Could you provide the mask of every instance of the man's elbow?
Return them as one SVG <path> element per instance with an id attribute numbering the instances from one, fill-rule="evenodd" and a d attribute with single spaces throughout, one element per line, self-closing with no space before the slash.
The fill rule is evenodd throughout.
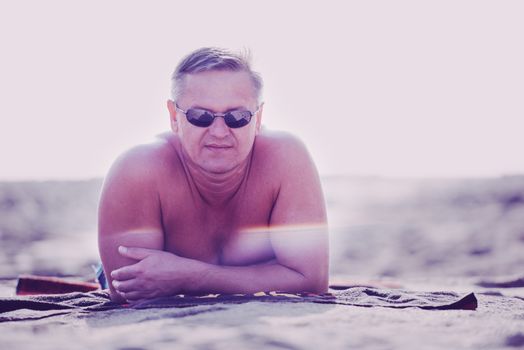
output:
<path id="1" fill-rule="evenodd" d="M 318 294 L 328 293 L 328 283 L 329 276 L 327 267 L 321 269 L 316 269 L 312 271 L 304 271 L 296 270 L 302 277 L 300 288 L 302 292 L 308 292 Z"/>
<path id="2" fill-rule="evenodd" d="M 307 286 L 307 291 L 318 294 L 328 293 L 329 279 L 329 262 L 327 254 L 315 262 L 317 263 L 312 263 L 304 269 L 302 274 L 305 278 Z"/>
<path id="3" fill-rule="evenodd" d="M 328 274 L 326 273 L 320 273 L 322 274 L 317 274 L 312 276 L 306 277 L 305 278 L 305 287 L 304 291 L 319 294 L 327 293 L 328 291 Z"/>
<path id="4" fill-rule="evenodd" d="M 308 292 L 318 294 L 328 293 L 329 275 L 329 263 L 321 263 L 315 264 L 311 264 L 307 266 L 296 267 L 292 268 L 288 266 L 287 267 L 295 272 L 299 277 L 298 283 L 291 289 L 295 289 L 298 292 Z"/>

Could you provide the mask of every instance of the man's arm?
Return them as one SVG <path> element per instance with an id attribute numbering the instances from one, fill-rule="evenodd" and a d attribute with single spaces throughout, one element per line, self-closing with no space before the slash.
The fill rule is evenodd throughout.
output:
<path id="1" fill-rule="evenodd" d="M 322 293 L 327 291 L 328 277 L 328 236 L 325 206 L 318 175 L 312 161 L 303 144 L 293 138 L 284 139 L 277 154 L 282 154 L 284 158 L 280 160 L 280 169 L 274 169 L 274 175 L 282 179 L 280 188 L 272 210 L 268 232 L 275 255 L 274 263 L 248 266 L 219 266 L 180 257 L 170 253 L 131 248 L 121 252 L 124 256 L 140 261 L 136 264 L 114 271 L 113 276 L 118 282 L 118 290 L 125 293 L 128 300 L 139 300 L 153 294 L 153 290 L 173 291 L 182 289 L 184 293 L 248 293 L 273 290 L 293 292 L 306 291 Z M 156 266 L 156 277 L 151 276 L 151 266 Z"/>
<path id="2" fill-rule="evenodd" d="M 119 245 L 124 245 L 162 250 L 164 245 L 164 239 L 161 221 L 161 214 L 155 181 L 151 173 L 154 168 L 152 164 L 148 164 L 150 159 L 148 146 L 140 146 L 127 152 L 116 160 L 105 179 L 99 205 L 98 230 L 98 238 L 99 250 L 105 273 L 110 288 L 111 300 L 119 302 L 126 301 L 123 297 L 117 293 L 112 285 L 111 271 L 120 267 L 136 263 L 136 261 L 125 257 L 118 253 L 117 249 Z"/>

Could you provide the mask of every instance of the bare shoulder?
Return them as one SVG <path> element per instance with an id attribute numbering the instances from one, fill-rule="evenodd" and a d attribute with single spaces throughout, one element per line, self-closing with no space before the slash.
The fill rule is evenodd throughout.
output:
<path id="1" fill-rule="evenodd" d="M 291 133 L 280 131 L 264 130 L 257 136 L 256 145 L 256 155 L 266 166 L 271 165 L 272 171 L 281 170 L 287 172 L 295 173 L 307 168 L 314 167 L 312 159 L 304 143 L 297 137 Z"/>
<path id="2" fill-rule="evenodd" d="M 117 233 L 128 232 L 140 228 L 147 228 L 152 232 L 161 232 L 160 216 L 159 189 L 161 185 L 162 174 L 166 172 L 167 157 L 174 152 L 166 139 L 160 139 L 146 144 L 142 144 L 131 148 L 120 155 L 113 164 L 105 179 L 99 204 L 99 234 L 104 236 Z"/>
<path id="3" fill-rule="evenodd" d="M 168 134 L 159 135 L 159 136 L 150 142 L 134 146 L 121 154 L 114 162 L 108 174 L 108 177 L 118 176 L 118 177 L 138 180 L 141 179 L 145 181 L 151 180 L 156 176 L 164 171 L 167 165 L 173 163 L 168 161 L 176 153 Z"/>
<path id="4" fill-rule="evenodd" d="M 263 129 L 257 137 L 257 145 L 259 143 L 264 145 L 264 147 L 271 147 L 275 148 L 284 147 L 295 146 L 304 147 L 303 142 L 296 136 L 291 133 L 285 131 L 281 131 L 273 130 Z"/>
<path id="5" fill-rule="evenodd" d="M 111 202 L 126 203 L 126 207 L 133 203 L 143 203 L 147 197 L 152 203 L 158 199 L 159 195 L 159 189 L 162 188 L 162 183 L 165 182 L 166 174 L 172 174 L 172 169 L 177 163 L 172 161 L 174 155 L 176 158 L 176 152 L 168 138 L 156 138 L 151 142 L 135 146 L 122 153 L 113 163 L 104 180 L 100 207 L 104 208 L 106 202 Z"/>

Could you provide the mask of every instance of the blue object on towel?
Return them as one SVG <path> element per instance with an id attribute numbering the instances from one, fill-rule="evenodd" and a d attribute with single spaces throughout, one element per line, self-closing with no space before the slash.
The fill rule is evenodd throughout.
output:
<path id="1" fill-rule="evenodd" d="M 104 272 L 102 263 L 100 263 L 95 266 L 95 265 L 92 266 L 95 272 L 95 276 L 97 281 L 98 281 L 102 289 L 107 289 L 109 288 L 107 280 L 105 275 Z"/>

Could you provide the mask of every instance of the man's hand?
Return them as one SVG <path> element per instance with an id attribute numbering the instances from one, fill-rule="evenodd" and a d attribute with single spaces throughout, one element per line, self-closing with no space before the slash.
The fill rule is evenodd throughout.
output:
<path id="1" fill-rule="evenodd" d="M 198 262 L 190 259 L 183 258 L 171 253 L 159 250 L 134 247 L 127 247 L 119 246 L 118 251 L 122 256 L 133 259 L 138 260 L 137 263 L 120 268 L 111 272 L 112 282 L 115 289 L 123 298 L 129 302 L 135 302 L 143 299 L 147 299 L 184 293 L 184 290 L 191 281 L 191 272 L 197 268 Z"/>

